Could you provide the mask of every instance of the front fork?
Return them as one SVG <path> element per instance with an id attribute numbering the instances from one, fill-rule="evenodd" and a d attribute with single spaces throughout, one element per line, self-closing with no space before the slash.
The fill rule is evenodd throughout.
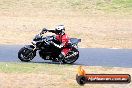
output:
<path id="1" fill-rule="evenodd" d="M 27 45 L 24 47 L 30 50 L 35 51 L 37 50 L 37 49 L 36 45 Z"/>
<path id="2" fill-rule="evenodd" d="M 37 47 L 34 45 L 26 45 L 25 48 L 29 49 L 30 50 L 32 51 L 25 57 L 29 57 L 31 53 L 35 51 L 36 53 Z"/>

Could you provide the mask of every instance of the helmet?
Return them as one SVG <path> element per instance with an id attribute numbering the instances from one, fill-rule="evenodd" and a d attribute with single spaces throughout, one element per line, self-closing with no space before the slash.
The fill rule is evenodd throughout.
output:
<path id="1" fill-rule="evenodd" d="M 58 34 L 63 34 L 65 30 L 65 26 L 63 25 L 58 25 L 55 29 Z"/>

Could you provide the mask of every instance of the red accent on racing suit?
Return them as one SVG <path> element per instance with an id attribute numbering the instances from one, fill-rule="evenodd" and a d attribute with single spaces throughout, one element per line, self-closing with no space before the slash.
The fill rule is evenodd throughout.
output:
<path id="1" fill-rule="evenodd" d="M 64 56 L 67 55 L 67 53 L 72 49 L 67 47 L 67 46 L 70 40 L 68 36 L 67 35 L 67 34 L 62 35 L 60 34 L 61 35 L 56 35 L 56 40 L 57 40 L 62 44 L 64 45 L 61 52 Z"/>

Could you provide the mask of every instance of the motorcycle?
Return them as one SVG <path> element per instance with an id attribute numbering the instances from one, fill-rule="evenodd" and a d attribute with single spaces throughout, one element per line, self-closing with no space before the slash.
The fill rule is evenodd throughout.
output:
<path id="1" fill-rule="evenodd" d="M 50 36 L 45 36 L 44 38 L 43 34 L 44 34 L 47 32 L 43 33 L 42 34 L 43 30 L 38 34 L 37 34 L 31 43 L 33 44 L 29 45 L 26 45 L 20 49 L 18 53 L 18 57 L 21 61 L 26 62 L 28 62 L 32 60 L 36 55 L 37 51 L 39 52 L 39 56 L 43 59 L 45 60 L 49 60 L 59 62 L 57 59 L 58 58 L 60 53 L 61 53 L 61 49 L 59 49 L 50 43 L 52 42 L 50 41 L 54 42 L 58 43 L 57 42 L 54 38 L 54 35 Z M 81 39 L 74 38 L 70 38 L 70 42 L 67 47 L 71 48 L 71 49 L 67 54 L 62 60 L 62 63 L 69 64 L 71 64 L 75 62 L 79 57 L 78 43 L 81 42 Z"/>

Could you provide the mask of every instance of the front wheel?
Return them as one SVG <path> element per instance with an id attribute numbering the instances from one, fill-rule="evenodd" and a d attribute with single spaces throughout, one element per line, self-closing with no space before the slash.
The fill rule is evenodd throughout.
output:
<path id="1" fill-rule="evenodd" d="M 18 57 L 21 61 L 25 62 L 29 62 L 30 61 L 36 56 L 36 52 L 33 51 L 33 48 L 27 49 L 29 48 L 24 47 L 20 49 L 18 53 Z"/>
<path id="2" fill-rule="evenodd" d="M 72 48 L 72 49 L 66 56 L 62 61 L 64 64 L 71 64 L 75 62 L 79 57 L 79 53 L 78 49 L 74 48 Z"/>

